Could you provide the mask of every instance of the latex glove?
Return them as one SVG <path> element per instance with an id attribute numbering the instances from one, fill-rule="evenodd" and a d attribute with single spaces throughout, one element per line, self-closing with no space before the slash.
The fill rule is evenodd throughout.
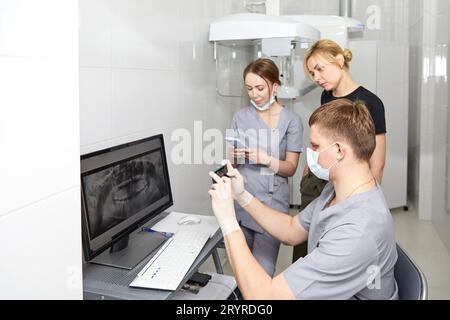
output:
<path id="1" fill-rule="evenodd" d="M 224 236 L 232 232 L 241 229 L 237 221 L 234 208 L 234 202 L 232 194 L 232 188 L 230 178 L 226 177 L 221 178 L 213 172 L 210 172 L 209 175 L 213 178 L 216 183 L 212 185 L 212 187 L 209 193 L 211 197 L 212 201 L 212 206 L 214 214 L 216 218 Z"/>
<path id="2" fill-rule="evenodd" d="M 272 157 L 269 156 L 264 150 L 260 149 L 248 149 L 245 154 L 245 158 L 249 159 L 250 163 L 256 164 L 260 164 L 265 166 L 268 167 L 270 166 Z"/>
<path id="3" fill-rule="evenodd" d="M 244 183 L 244 178 L 237 169 L 232 166 L 229 160 L 224 160 L 222 164 L 227 165 L 227 176 L 231 179 L 232 192 L 233 198 L 238 202 L 241 207 L 247 206 L 252 200 L 253 196 L 245 190 Z"/>

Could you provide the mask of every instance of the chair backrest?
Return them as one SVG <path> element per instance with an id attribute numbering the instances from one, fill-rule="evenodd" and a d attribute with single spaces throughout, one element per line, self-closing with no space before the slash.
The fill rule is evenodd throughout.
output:
<path id="1" fill-rule="evenodd" d="M 399 300 L 427 300 L 427 284 L 426 279 L 423 273 L 417 265 L 412 261 L 401 247 L 397 243 L 397 248 L 398 258 L 396 264 L 394 268 L 394 274 L 397 284 L 399 292 Z"/>

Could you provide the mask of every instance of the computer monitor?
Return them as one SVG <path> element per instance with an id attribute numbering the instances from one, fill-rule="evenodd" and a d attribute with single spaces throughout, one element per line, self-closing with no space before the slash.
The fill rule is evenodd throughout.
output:
<path id="1" fill-rule="evenodd" d="M 164 144 L 163 135 L 158 135 L 148 138 L 124 144 L 81 156 L 81 191 L 82 205 L 83 247 L 86 261 L 122 268 L 131 269 L 162 244 L 166 238 L 158 234 L 141 231 L 140 227 L 173 204 L 170 182 Z"/>

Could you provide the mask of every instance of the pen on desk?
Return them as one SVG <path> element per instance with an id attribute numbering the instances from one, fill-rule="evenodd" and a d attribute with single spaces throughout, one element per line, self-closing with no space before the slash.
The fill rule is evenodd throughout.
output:
<path id="1" fill-rule="evenodd" d="M 154 230 L 149 227 L 145 227 L 145 226 L 140 229 L 143 231 L 153 233 L 157 233 L 162 235 L 166 237 L 171 237 L 175 234 L 168 232 L 162 232 Z"/>

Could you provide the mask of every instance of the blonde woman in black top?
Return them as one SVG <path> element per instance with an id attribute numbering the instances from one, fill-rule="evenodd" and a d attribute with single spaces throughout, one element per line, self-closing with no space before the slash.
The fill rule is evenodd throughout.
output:
<path id="1" fill-rule="evenodd" d="M 321 99 L 321 106 L 334 100 L 344 98 L 353 101 L 361 100 L 365 103 L 374 122 L 376 137 L 376 148 L 370 160 L 370 168 L 373 175 L 381 185 L 386 156 L 386 131 L 385 110 L 382 101 L 373 93 L 356 83 L 352 78 L 350 71 L 350 63 L 352 59 L 352 54 L 350 50 L 341 48 L 335 41 L 323 39 L 317 42 L 310 48 L 304 60 L 304 72 L 319 86 L 323 88 Z M 320 195 L 327 182 L 318 178 L 308 170 L 308 166 L 304 166 L 303 177 L 300 185 L 301 201 L 301 209 L 304 209 L 311 202 Z M 298 247 L 294 247 L 293 261 L 306 254 L 306 247 Z"/>

